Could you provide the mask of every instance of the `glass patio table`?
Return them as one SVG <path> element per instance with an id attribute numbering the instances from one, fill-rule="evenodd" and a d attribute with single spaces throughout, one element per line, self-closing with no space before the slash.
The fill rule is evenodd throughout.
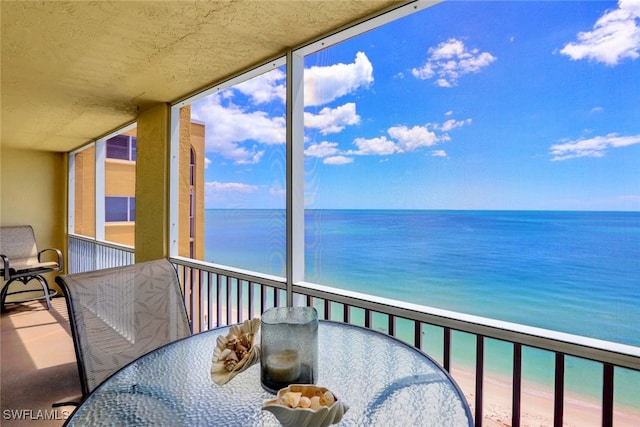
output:
<path id="1" fill-rule="evenodd" d="M 280 426 L 274 415 L 261 409 L 264 402 L 275 396 L 263 389 L 260 382 L 260 363 L 255 364 L 221 387 L 211 381 L 210 370 L 217 336 L 228 334 L 228 326 L 194 335 L 162 347 L 136 360 L 113 375 L 93 391 L 65 423 L 70 426 L 129 425 L 203 426 L 208 425 L 233 426 Z M 458 386 L 444 369 L 424 353 L 390 336 L 357 326 L 329 321 L 320 321 L 318 332 L 319 361 L 317 385 L 328 388 L 350 407 L 338 425 L 349 426 L 431 426 L 474 426 L 470 409 Z"/>

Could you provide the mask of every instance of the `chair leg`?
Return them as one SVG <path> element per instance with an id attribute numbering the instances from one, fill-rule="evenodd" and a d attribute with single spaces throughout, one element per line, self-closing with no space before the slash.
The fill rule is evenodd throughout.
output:
<path id="1" fill-rule="evenodd" d="M 47 282 L 45 278 L 39 275 L 38 275 L 33 278 L 35 278 L 39 281 L 42 286 L 46 303 L 48 311 L 49 310 L 51 309 L 50 295 L 49 292 L 49 287 Z"/>
<path id="2" fill-rule="evenodd" d="M 10 293 L 8 292 L 9 288 L 9 285 L 15 281 L 19 281 L 26 286 L 28 282 L 35 279 L 39 282 L 42 287 L 48 311 L 51 309 L 51 296 L 47 280 L 41 275 L 37 275 L 35 276 L 29 276 L 11 279 L 5 284 L 0 293 L 0 312 L 4 311 L 5 302 L 6 298 Z M 26 291 L 20 291 L 16 293 L 25 292 Z"/>
<path id="3" fill-rule="evenodd" d="M 13 279 L 8 281 L 7 281 L 3 287 L 0 293 L 0 312 L 4 311 L 5 300 L 8 292 L 9 286 L 13 281 Z"/>

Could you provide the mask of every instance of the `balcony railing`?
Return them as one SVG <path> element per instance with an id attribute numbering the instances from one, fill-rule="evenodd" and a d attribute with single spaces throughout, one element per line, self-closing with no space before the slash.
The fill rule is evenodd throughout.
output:
<path id="1" fill-rule="evenodd" d="M 440 361 L 447 371 L 451 371 L 453 362 L 461 350 L 454 337 L 461 334 L 472 337 L 475 372 L 475 387 L 467 396 L 474 396 L 469 403 L 473 407 L 476 426 L 483 426 L 485 402 L 493 399 L 483 388 L 487 364 L 485 347 L 489 343 L 499 342 L 510 347 L 511 360 L 511 426 L 520 426 L 522 421 L 523 354 L 531 349 L 539 349 L 553 354 L 553 426 L 563 426 L 565 404 L 567 397 L 565 390 L 565 368 L 568 358 L 592 361 L 599 367 L 601 379 L 600 402 L 602 426 L 614 426 L 614 388 L 617 370 L 624 369 L 640 372 L 640 348 L 448 311 L 307 283 L 293 284 L 294 304 L 314 305 L 318 310 L 321 318 L 350 323 L 378 330 L 406 341 Z M 286 305 L 286 283 L 283 278 L 263 275 L 174 256 L 171 260 L 177 268 L 189 317 L 195 333 L 257 317 L 268 308 Z M 128 248 L 69 235 L 69 266 L 70 273 L 133 263 L 133 251 Z M 439 342 L 434 346 L 433 335 Z"/>
<path id="2" fill-rule="evenodd" d="M 640 371 L 640 348 L 547 330 L 447 311 L 306 283 L 293 285 L 294 300 L 300 304 L 314 305 L 318 310 L 321 318 L 352 323 L 379 330 L 405 340 L 440 361 L 449 372 L 454 358 L 453 334 L 464 333 L 473 336 L 475 355 L 475 386 L 473 401 L 469 402 L 474 409 L 475 426 L 482 426 L 484 417 L 483 412 L 485 396 L 483 385 L 486 370 L 485 345 L 490 340 L 508 344 L 512 348 L 511 401 L 511 426 L 520 426 L 522 421 L 523 350 L 534 348 L 552 352 L 554 360 L 553 426 L 563 426 L 565 400 L 565 364 L 568 357 L 592 361 L 599 365 L 602 379 L 601 398 L 601 426 L 612 426 L 614 421 L 614 385 L 616 368 Z M 257 275 L 249 272 L 181 258 L 170 258 L 177 268 L 184 291 L 185 304 L 195 333 L 259 316 L 268 307 L 286 305 L 286 283 L 282 278 Z M 441 329 L 441 355 L 436 355 L 424 346 L 425 329 Z M 410 338 L 401 333 L 408 329 L 412 332 Z"/>
<path id="3" fill-rule="evenodd" d="M 135 259 L 134 252 L 134 248 L 93 239 L 77 235 L 68 235 L 68 259 L 67 272 L 70 274 L 133 264 Z"/>

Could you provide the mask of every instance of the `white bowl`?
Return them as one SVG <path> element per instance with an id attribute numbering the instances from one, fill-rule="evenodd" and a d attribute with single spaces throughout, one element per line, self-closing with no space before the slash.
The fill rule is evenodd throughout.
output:
<path id="1" fill-rule="evenodd" d="M 322 394 L 329 390 L 324 387 L 320 387 L 313 385 L 302 385 L 294 384 L 278 391 L 277 398 L 265 402 L 262 409 L 273 413 L 280 423 L 285 427 L 326 427 L 332 424 L 338 423 L 349 408 L 347 404 L 334 395 L 336 401 L 330 406 L 322 406 L 318 409 L 304 408 L 292 408 L 279 403 L 281 397 L 284 393 L 291 392 L 300 392 L 302 395 L 310 398 L 317 395 Z"/>

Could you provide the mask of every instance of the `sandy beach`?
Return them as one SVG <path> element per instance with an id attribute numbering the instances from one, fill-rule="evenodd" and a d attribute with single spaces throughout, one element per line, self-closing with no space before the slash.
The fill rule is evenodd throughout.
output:
<path id="1" fill-rule="evenodd" d="M 485 374 L 484 391 L 483 425 L 491 427 L 511 425 L 511 379 L 492 374 Z M 529 427 L 547 427 L 553 425 L 553 390 L 528 383 L 524 383 L 522 392 L 521 425 Z M 601 426 L 601 407 L 600 403 L 585 397 L 565 394 L 564 415 L 564 426 L 586 427 L 593 426 Z M 457 368 L 452 368 L 452 375 L 462 390 L 474 413 L 475 393 L 475 376 L 473 371 Z M 613 425 L 619 427 L 635 427 L 640 426 L 640 410 L 629 408 L 614 408 L 614 416 Z"/>

